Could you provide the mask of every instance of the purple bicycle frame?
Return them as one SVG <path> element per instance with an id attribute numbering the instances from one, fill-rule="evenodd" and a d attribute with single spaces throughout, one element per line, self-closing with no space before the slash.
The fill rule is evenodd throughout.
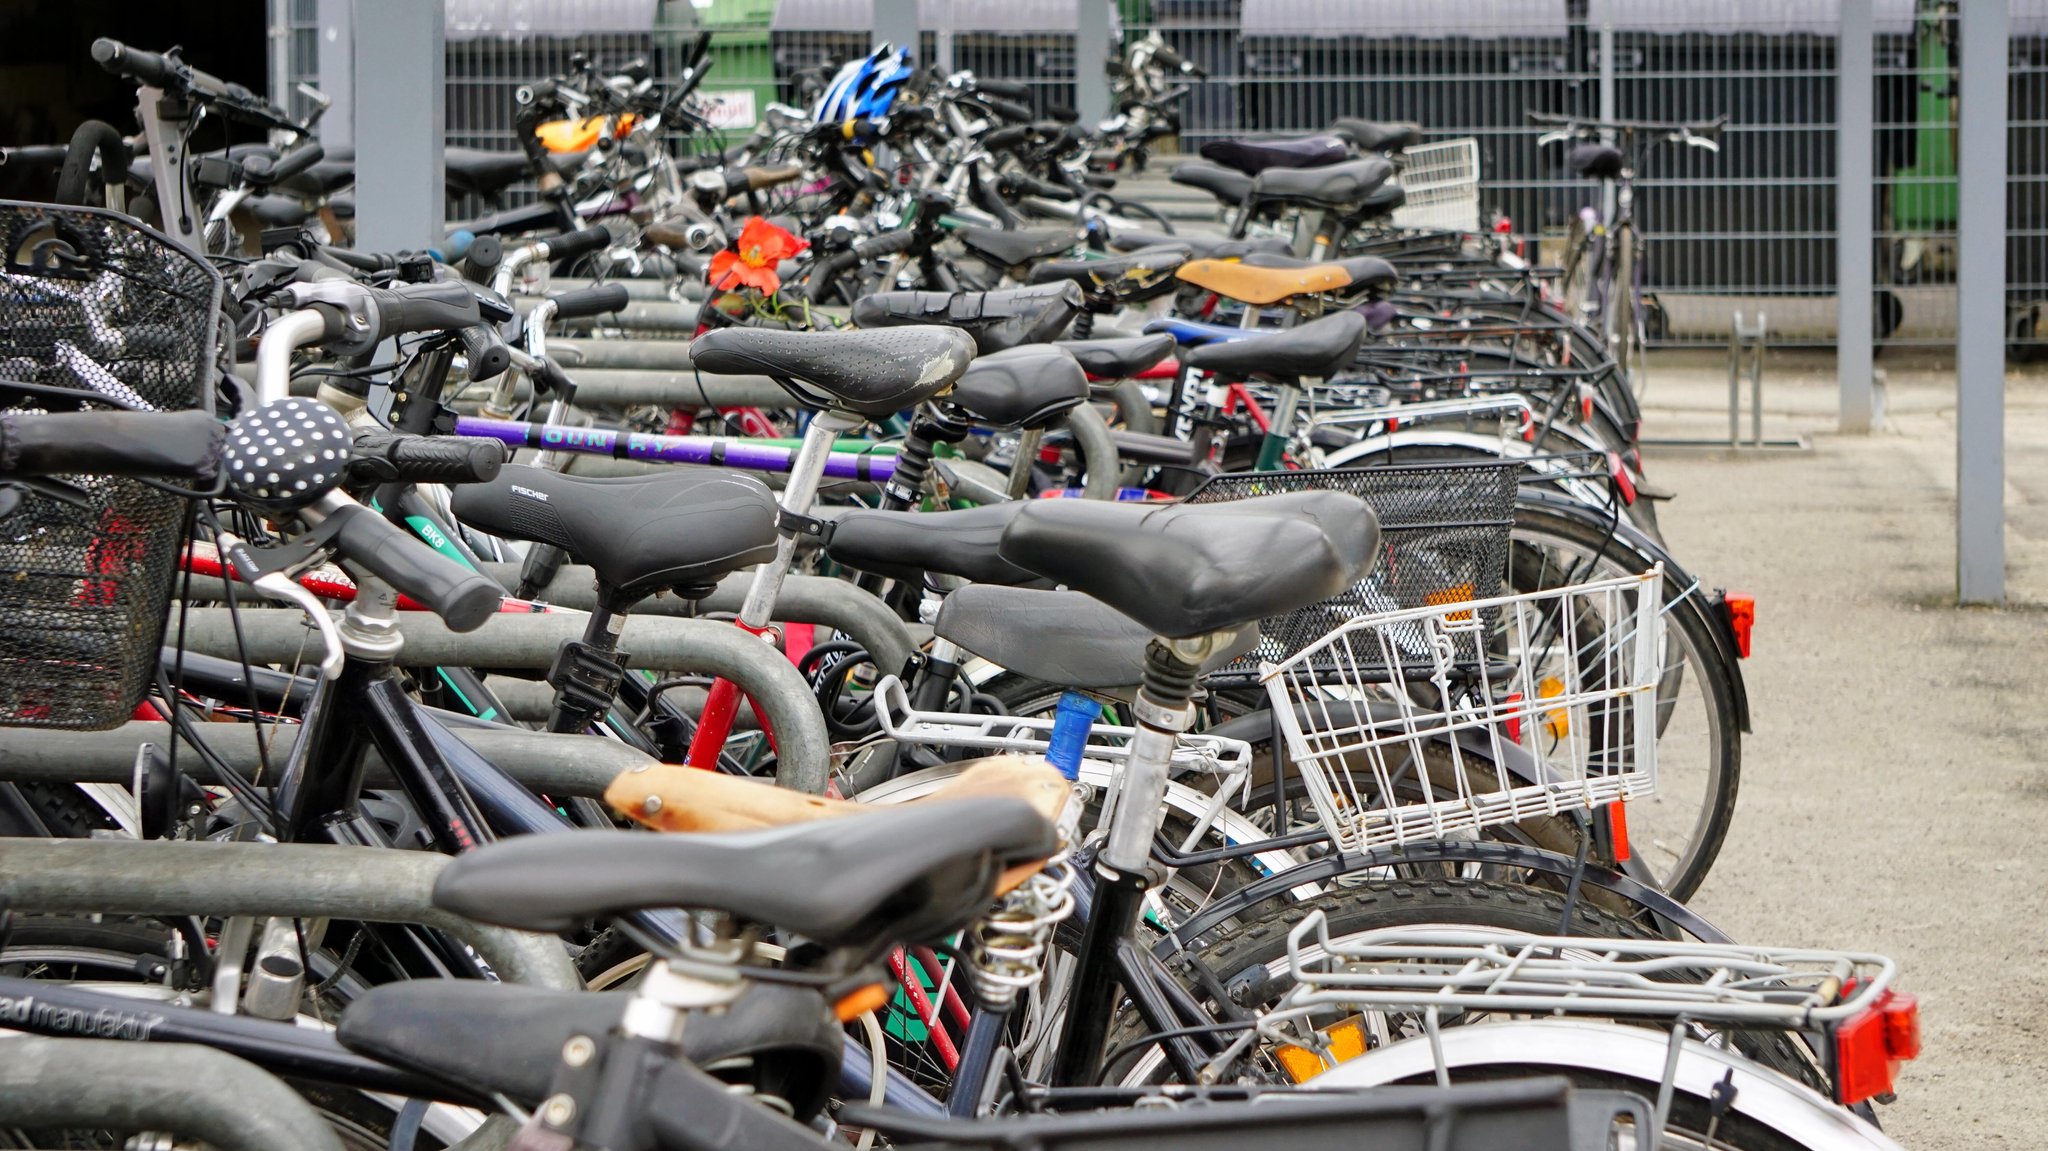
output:
<path id="1" fill-rule="evenodd" d="M 511 446 L 599 455 L 652 462 L 723 466 L 753 471 L 786 473 L 791 470 L 798 449 L 760 443 L 742 438 L 648 434 L 477 417 L 459 417 L 456 426 L 456 435 L 493 439 Z M 894 474 L 894 455 L 855 453 L 831 453 L 823 470 L 826 478 L 881 483 Z"/>

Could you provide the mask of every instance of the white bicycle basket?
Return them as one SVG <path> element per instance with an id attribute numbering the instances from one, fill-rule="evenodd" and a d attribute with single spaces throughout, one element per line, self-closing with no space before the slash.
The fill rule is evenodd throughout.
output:
<path id="1" fill-rule="evenodd" d="M 1473 137 L 1408 147 L 1404 152 L 1405 163 L 1398 180 L 1405 193 L 1405 202 L 1391 214 L 1394 226 L 1411 229 L 1476 232 L 1480 229 L 1479 189 L 1480 168 L 1478 143 Z"/>
<path id="2" fill-rule="evenodd" d="M 1646 573 L 1537 592 L 1369 614 L 1350 620 L 1285 661 L 1260 670 L 1289 753 L 1325 828 L 1344 851 L 1353 853 L 1413 842 L 1467 836 L 1485 827 L 1604 805 L 1654 791 L 1657 695 L 1663 634 L 1661 565 Z"/>

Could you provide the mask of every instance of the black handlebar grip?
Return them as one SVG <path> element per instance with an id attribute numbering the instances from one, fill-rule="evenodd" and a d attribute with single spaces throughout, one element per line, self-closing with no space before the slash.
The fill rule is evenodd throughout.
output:
<path id="1" fill-rule="evenodd" d="M 1008 173 L 1003 178 L 1003 183 L 1016 193 L 1063 201 L 1075 199 L 1075 194 L 1070 188 L 1050 183 L 1022 173 Z"/>
<path id="2" fill-rule="evenodd" d="M 607 247 L 611 241 L 611 233 L 601 225 L 593 225 L 579 231 L 547 239 L 549 258 L 557 260 L 573 260 Z"/>
<path id="3" fill-rule="evenodd" d="M 613 283 L 562 293 L 552 297 L 556 305 L 556 319 L 568 319 L 594 316 L 618 311 L 626 307 L 631 299 L 625 285 Z"/>
<path id="4" fill-rule="evenodd" d="M 994 113 L 1006 120 L 1022 122 L 1029 122 L 1036 118 L 1030 107 L 1007 100 L 996 98 L 984 98 L 982 102 Z"/>
<path id="5" fill-rule="evenodd" d="M 260 186 L 273 186 L 307 170 L 325 158 L 324 147 L 317 141 L 309 140 L 276 157 L 252 156 L 243 161 L 243 171 L 250 181 Z"/>
<path id="6" fill-rule="evenodd" d="M 1177 50 L 1170 45 L 1162 44 L 1153 51 L 1153 59 L 1160 64 L 1169 68 L 1180 68 L 1183 64 L 1183 59 Z"/>
<path id="7" fill-rule="evenodd" d="M 365 507 L 344 507 L 333 514 L 346 518 L 334 538 L 337 555 L 368 570 L 440 616 L 452 630 L 459 632 L 473 631 L 499 610 L 505 591 L 491 579 L 451 561 Z"/>
<path id="8" fill-rule="evenodd" d="M 32 413 L 0 411 L 0 476 L 115 475 L 212 478 L 217 472 L 225 434 L 224 425 L 206 412 L 108 412 Z"/>
<path id="9" fill-rule="evenodd" d="M 383 338 L 405 333 L 456 330 L 479 325 L 482 321 L 475 295 L 462 282 L 436 282 L 424 284 L 409 284 L 374 291 L 379 310 L 379 330 Z"/>
<path id="10" fill-rule="evenodd" d="M 1024 101 L 1029 100 L 1031 93 L 1029 85 L 1019 82 L 989 79 L 978 77 L 974 81 L 976 90 L 989 96 L 1012 100 Z"/>
<path id="11" fill-rule="evenodd" d="M 428 437 L 385 432 L 373 432 L 358 436 L 354 442 L 358 466 L 354 469 L 366 479 L 384 482 L 440 483 L 449 485 L 487 482 L 497 477 L 505 460 L 505 446 L 494 440 L 453 436 Z"/>
<path id="12" fill-rule="evenodd" d="M 983 146 L 991 151 L 1007 150 L 1029 142 L 1035 131 L 1030 125 L 1020 124 L 1007 126 L 990 131 L 982 140 Z"/>
<path id="13" fill-rule="evenodd" d="M 859 260 L 863 261 L 908 251 L 915 245 L 917 238 L 914 229 L 901 229 L 863 240 L 853 245 L 851 252 Z"/>
<path id="14" fill-rule="evenodd" d="M 177 80 L 178 70 L 171 61 L 159 54 L 131 48 L 118 41 L 107 38 L 95 39 L 91 49 L 92 58 L 106 71 L 157 87 L 167 87 Z"/>
<path id="15" fill-rule="evenodd" d="M 498 236 L 483 235 L 473 238 L 467 250 L 462 269 L 464 276 L 473 282 L 488 283 L 502 260 L 503 252 L 503 242 Z"/>
<path id="16" fill-rule="evenodd" d="M 512 360 L 511 352 L 494 327 L 487 323 L 460 329 L 459 336 L 468 364 L 468 377 L 471 382 L 480 382 L 496 378 L 510 367 Z"/>

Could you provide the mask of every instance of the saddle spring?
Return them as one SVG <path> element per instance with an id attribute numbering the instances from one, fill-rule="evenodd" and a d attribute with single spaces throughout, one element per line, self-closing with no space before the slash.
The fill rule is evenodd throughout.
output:
<path id="1" fill-rule="evenodd" d="M 1020 991 L 1038 984 L 1043 974 L 1043 963 L 1054 929 L 1071 915 L 1075 907 L 1074 886 L 1077 878 L 1071 864 L 1071 850 L 1062 850 L 1037 873 L 1001 898 L 990 911 L 968 931 L 964 949 L 975 978 L 975 986 L 984 1005 L 997 1011 L 1013 1006 Z"/>

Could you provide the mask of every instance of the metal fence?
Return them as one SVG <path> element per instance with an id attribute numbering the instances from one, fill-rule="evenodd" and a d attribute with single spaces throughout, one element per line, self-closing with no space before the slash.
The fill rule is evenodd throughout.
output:
<path id="1" fill-rule="evenodd" d="M 1431 139 L 1476 137 L 1481 150 L 1483 212 L 1504 214 L 1537 254 L 1552 254 L 1569 219 L 1603 192 L 1566 171 L 1562 148 L 1538 149 L 1530 110 L 1627 119 L 1730 120 L 1719 155 L 1660 146 L 1647 150 L 1636 189 L 1654 337 L 1667 342 L 1726 341 L 1731 311 L 1767 312 L 1774 344 L 1829 344 L 1835 323 L 1836 98 L 1839 0 L 1116 0 L 1124 42 L 1155 30 L 1212 75 L 1183 105 L 1182 151 L 1224 136 L 1321 130 L 1337 115 L 1421 122 Z M 446 121 L 451 145 L 510 150 L 512 88 L 565 68 L 575 52 L 609 63 L 639 55 L 666 76 L 686 36 L 711 29 L 717 65 L 706 84 L 731 129 L 743 132 L 769 100 L 803 103 L 808 77 L 873 46 L 875 0 L 552 0 L 576 12 L 574 23 L 540 28 L 530 16 L 549 1 L 450 0 Z M 1901 345 L 1952 341 L 1955 323 L 1955 4 L 1938 0 L 1877 0 L 1873 83 L 1877 290 L 1872 304 L 1881 343 Z M 2048 0 L 2012 0 L 2008 212 L 2008 329 L 2021 356 L 2048 350 L 2048 217 Z M 1030 84 L 1038 111 L 1076 104 L 1076 77 L 1100 66 L 1074 57 L 1075 0 L 919 0 L 920 59 Z M 314 37 L 294 35 L 293 73 L 310 75 Z M 492 9 L 527 13 L 527 25 L 489 20 Z M 637 26 L 603 26 L 600 9 Z M 295 20 L 317 0 L 291 0 Z"/>

